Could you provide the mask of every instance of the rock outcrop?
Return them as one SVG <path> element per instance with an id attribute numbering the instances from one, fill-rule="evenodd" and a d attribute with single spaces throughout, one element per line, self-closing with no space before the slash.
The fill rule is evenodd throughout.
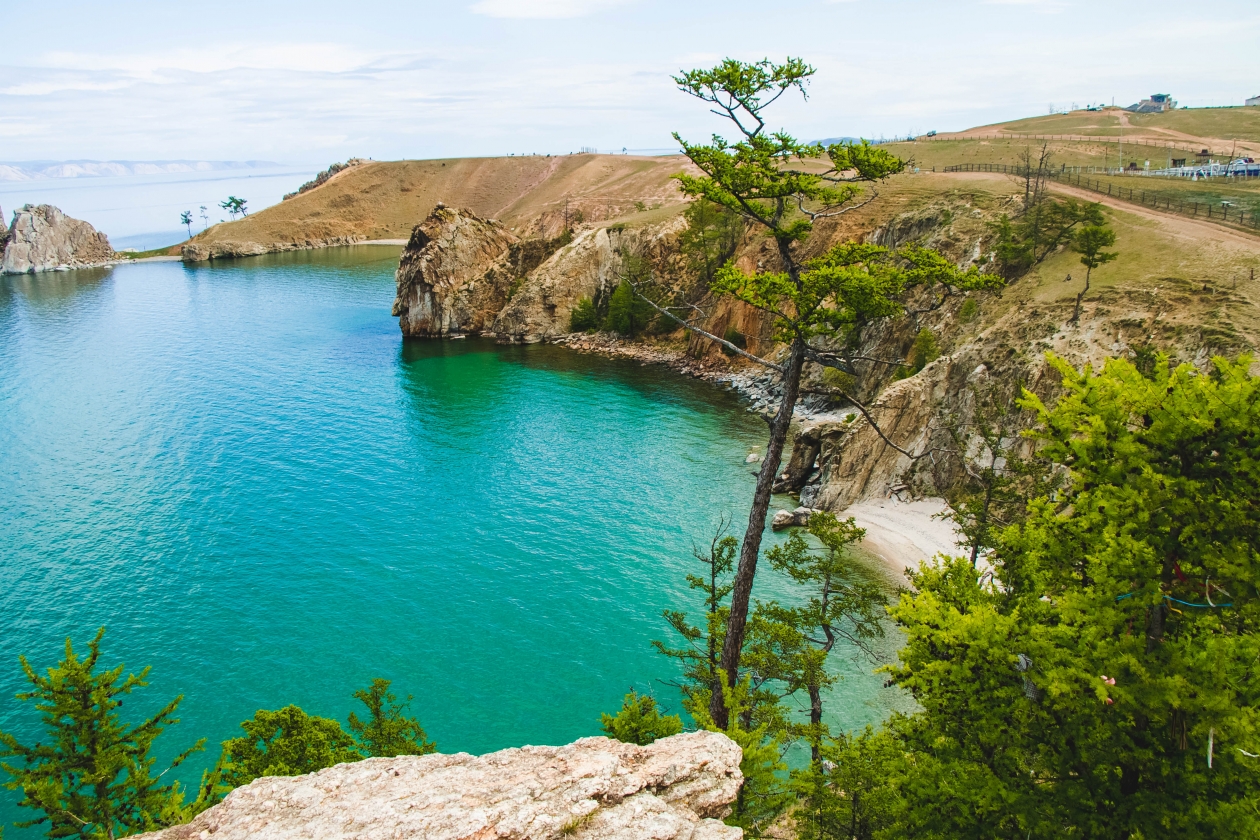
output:
<path id="1" fill-rule="evenodd" d="M 110 261 L 116 256 L 105 234 L 99 232 L 89 223 L 66 216 L 61 210 L 50 205 L 26 205 L 15 212 L 12 224 L 4 240 L 3 260 L 0 264 L 0 272 L 7 274 L 20 274 L 99 265 Z"/>
<path id="2" fill-rule="evenodd" d="M 368 759 L 299 777 L 259 779 L 231 793 L 227 799 L 188 824 L 141 836 L 149 840 L 243 840 L 262 837 L 266 840 L 383 840 L 397 838 L 433 840 L 540 840 L 565 837 L 610 840 L 735 840 L 743 831 L 722 824 L 741 783 L 739 747 L 721 733 L 697 732 L 672 736 L 643 748 L 601 737 L 585 738 L 565 747 L 523 747 L 476 757 L 465 754 Z"/>
<path id="3" fill-rule="evenodd" d="M 318 239 L 308 239 L 292 242 L 276 242 L 262 243 L 251 241 L 220 240 L 211 242 L 192 241 L 183 245 L 181 252 L 183 261 L 192 263 L 218 259 L 223 259 L 340 246 L 351 245 L 366 240 L 364 236 L 353 235 Z"/>
<path id="4" fill-rule="evenodd" d="M 425 221 L 415 228 L 401 258 L 396 274 L 397 291 L 391 314 L 399 317 L 402 335 L 413 337 L 437 337 L 487 331 L 496 315 L 508 299 L 513 279 L 508 252 L 511 246 L 520 244 L 519 238 L 500 224 L 466 211 L 452 209 L 439 204 Z"/>

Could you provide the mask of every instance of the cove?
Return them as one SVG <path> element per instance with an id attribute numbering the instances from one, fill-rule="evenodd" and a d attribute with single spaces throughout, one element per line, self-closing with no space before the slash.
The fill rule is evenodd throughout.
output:
<path id="1" fill-rule="evenodd" d="M 398 248 L 358 246 L 199 265 L 148 263 L 97 271 L 0 278 L 0 669 L 0 728 L 34 741 L 34 710 L 12 699 L 24 686 L 18 655 L 40 669 L 56 663 L 67 635 L 83 648 L 97 627 L 106 625 L 105 662 L 153 669 L 130 712 L 138 716 L 182 693 L 181 722 L 160 740 L 168 754 L 206 736 L 210 746 L 181 776 L 192 781 L 253 710 L 291 704 L 343 721 L 356 704 L 350 694 L 379 675 L 393 680 L 442 751 L 482 752 L 527 743 L 558 744 L 598 732 L 599 712 L 615 710 L 631 686 L 678 710 L 672 664 L 652 650 L 651 639 L 668 639 L 661 609 L 697 609 L 683 575 L 696 569 L 691 546 L 706 545 L 724 515 L 742 532 L 753 481 L 744 455 L 764 445 L 765 425 L 722 390 L 668 372 L 541 345 L 505 347 L 478 341 L 404 342 L 390 313 Z M 882 719 L 900 700 L 867 665 L 840 657 L 846 675 L 830 702 L 836 724 L 849 729 Z M 763 564 L 757 597 L 789 597 L 788 588 Z M 0 820 L 23 818 L 4 792 Z"/>

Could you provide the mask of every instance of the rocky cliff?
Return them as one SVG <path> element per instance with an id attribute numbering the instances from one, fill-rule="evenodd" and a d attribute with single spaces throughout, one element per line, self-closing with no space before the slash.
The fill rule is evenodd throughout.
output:
<path id="1" fill-rule="evenodd" d="M 397 837 L 418 840 L 557 840 L 562 837 L 613 840 L 736 840 L 743 831 L 722 824 L 741 783 L 739 747 L 723 735 L 709 732 L 679 734 L 642 748 L 600 737 L 586 738 L 564 747 L 523 747 L 476 757 L 465 754 L 370 759 L 299 777 L 259 779 L 231 793 L 227 799 L 186 825 L 143 836 L 147 840 L 242 840 L 258 838 L 269 840 L 392 840 Z"/>
<path id="2" fill-rule="evenodd" d="M 397 293 L 393 308 L 404 336 L 435 337 L 468 334 L 491 335 L 504 342 L 537 341 L 569 333 L 570 312 L 581 298 L 603 299 L 620 283 L 626 254 L 633 253 L 655 263 L 667 261 L 673 252 L 670 243 L 684 222 L 676 216 L 662 222 L 634 227 L 595 228 L 550 239 L 521 239 L 502 224 L 467 211 L 439 205 L 414 231 L 401 257 L 396 276 Z"/>
<path id="3" fill-rule="evenodd" d="M 19 274 L 98 265 L 112 260 L 115 254 L 105 234 L 99 232 L 89 223 L 66 216 L 61 210 L 50 205 L 26 205 L 15 212 L 12 224 L 4 238 L 3 260 L 0 264 L 0 273 Z"/>

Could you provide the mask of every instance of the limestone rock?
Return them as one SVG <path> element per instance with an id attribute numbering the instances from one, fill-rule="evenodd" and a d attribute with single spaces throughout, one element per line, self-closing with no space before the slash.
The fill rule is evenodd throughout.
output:
<path id="1" fill-rule="evenodd" d="M 391 314 L 399 317 L 402 335 L 436 337 L 490 329 L 495 316 L 508 300 L 514 275 L 509 252 L 510 247 L 520 243 L 519 238 L 497 222 L 479 217 L 468 211 L 451 209 L 439 204 L 426 220 L 415 228 L 402 256 L 396 274 L 397 293 Z"/>
<path id="2" fill-rule="evenodd" d="M 463 754 L 371 759 L 337 766 L 307 776 L 259 779 L 231 793 L 226 800 L 185 825 L 146 835 L 147 840 L 245 840 L 250 837 L 271 840 L 383 840 L 395 838 L 422 840 L 539 840 L 564 837 L 612 840 L 736 840 L 743 831 L 722 824 L 741 783 L 739 747 L 720 733 L 698 732 L 675 735 L 643 748 L 601 737 L 585 738 L 567 746 L 510 749 L 479 757 Z"/>
<path id="3" fill-rule="evenodd" d="M 83 267 L 105 263 L 114 258 L 114 252 L 105 234 L 99 232 L 89 223 L 66 216 L 61 210 L 50 205 L 28 205 L 15 212 L 12 225 L 4 242 L 2 274 L 19 274 L 55 270 L 61 267 Z"/>

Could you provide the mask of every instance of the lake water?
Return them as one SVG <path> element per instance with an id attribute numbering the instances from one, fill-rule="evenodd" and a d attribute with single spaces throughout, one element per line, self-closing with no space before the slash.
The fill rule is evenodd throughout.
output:
<path id="1" fill-rule="evenodd" d="M 106 662 L 151 667 L 150 683 L 125 706 L 136 717 L 182 692 L 182 721 L 160 739 L 167 754 L 203 736 L 213 745 L 183 776 L 192 779 L 253 711 L 291 703 L 343 721 L 356 704 L 350 694 L 377 676 L 392 678 L 441 750 L 481 752 L 527 743 L 558 744 L 598 732 L 599 713 L 616 709 L 628 688 L 652 692 L 676 711 L 672 664 L 651 650 L 651 639 L 668 637 L 660 610 L 698 607 L 685 585 L 693 543 L 707 543 L 722 515 L 744 522 L 753 480 L 745 455 L 764 445 L 765 425 L 724 391 L 671 373 L 540 345 L 507 347 L 478 342 L 404 342 L 390 313 L 398 248 L 360 246 L 210 264 L 146 263 L 101 270 L 0 278 L 0 662 L 0 728 L 33 741 L 39 735 L 33 708 L 11 699 L 24 685 L 18 655 L 41 669 L 56 663 L 67 635 L 82 645 L 104 624 Z M 835 724 L 849 728 L 881 719 L 900 699 L 868 665 L 837 659 L 848 674 L 829 703 Z M 786 597 L 787 587 L 762 566 L 759 595 Z M 19 818 L 12 793 L 2 792 L 0 820 Z"/>

